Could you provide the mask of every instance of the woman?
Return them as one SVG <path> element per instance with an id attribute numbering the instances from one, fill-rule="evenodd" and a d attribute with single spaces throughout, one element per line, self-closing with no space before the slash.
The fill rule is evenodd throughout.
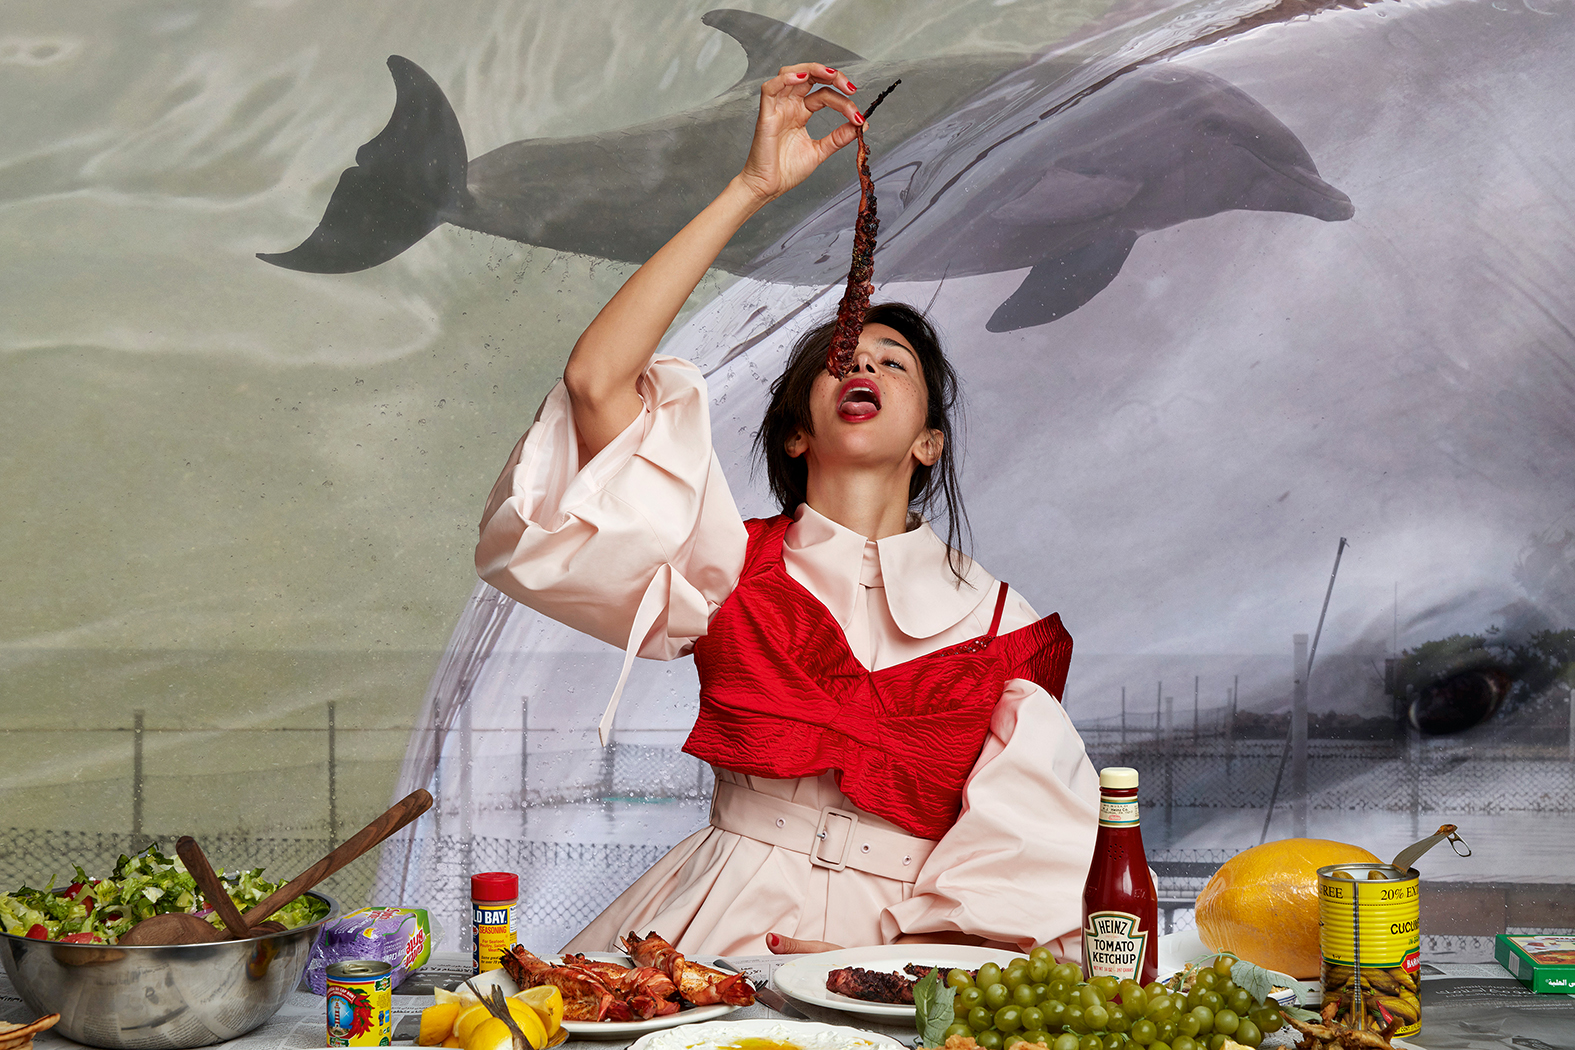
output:
<path id="1" fill-rule="evenodd" d="M 802 339 L 777 387 L 759 439 L 784 516 L 744 523 L 711 450 L 706 385 L 691 364 L 654 354 L 659 340 L 723 246 L 757 208 L 790 189 L 855 136 L 854 85 L 839 71 L 809 62 L 785 68 L 762 86 L 759 118 L 747 162 L 725 191 L 633 275 L 577 341 L 563 376 L 511 458 L 487 502 L 476 557 L 481 577 L 523 603 L 626 650 L 657 659 L 695 653 L 701 678 L 702 710 L 685 749 L 717 768 L 711 826 L 683 841 L 568 945 L 568 950 L 606 950 L 629 931 L 656 931 L 690 954 L 789 952 L 913 940 L 1026 947 L 1048 941 L 1061 956 L 1079 957 L 1080 894 L 1097 822 L 1097 777 L 1057 701 L 1072 643 L 1054 617 L 1041 621 L 1026 602 L 939 538 L 913 513 L 938 499 L 946 503 L 953 539 L 962 520 L 951 463 L 949 411 L 956 384 L 929 323 L 906 306 L 872 308 L 849 376 L 835 379 L 824 367 L 829 325 Z M 849 120 L 818 141 L 804 125 L 822 107 Z M 604 742 L 617 698 L 602 721 Z"/>

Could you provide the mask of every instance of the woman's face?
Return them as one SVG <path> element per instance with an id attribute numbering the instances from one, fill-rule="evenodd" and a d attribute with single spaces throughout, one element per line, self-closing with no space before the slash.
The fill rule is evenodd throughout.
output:
<path id="1" fill-rule="evenodd" d="M 932 466 L 941 454 L 943 434 L 926 426 L 929 395 L 918 357 L 906 338 L 889 326 L 871 323 L 864 328 L 855 354 L 854 371 L 839 381 L 823 370 L 811 387 L 810 406 L 813 434 L 797 431 L 786 445 L 790 456 L 808 455 L 811 470 L 839 465 L 908 467 L 915 461 Z"/>

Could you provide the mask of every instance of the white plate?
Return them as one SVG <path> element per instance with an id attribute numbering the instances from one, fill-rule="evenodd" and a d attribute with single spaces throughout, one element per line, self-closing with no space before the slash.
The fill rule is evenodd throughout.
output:
<path id="1" fill-rule="evenodd" d="M 1181 969 L 1188 963 L 1199 963 L 1205 958 L 1211 958 L 1214 954 L 1202 941 L 1195 928 L 1162 936 L 1159 943 L 1159 974 L 1162 981 Z M 1281 972 L 1269 970 L 1269 974 L 1277 987 L 1289 989 L 1291 1003 L 1312 1004 L 1321 1002 L 1321 985 L 1317 982 L 1301 981 Z"/>
<path id="2" fill-rule="evenodd" d="M 735 1011 L 738 1007 L 728 1004 L 715 1004 L 684 1009 L 676 1013 L 639 1021 L 619 1022 L 610 1021 L 596 1022 L 564 1020 L 563 1027 L 573 1036 L 583 1038 L 627 1039 L 653 1032 L 695 1022 L 712 1021 Z M 483 995 L 492 986 L 500 987 L 507 996 L 519 991 L 518 985 L 501 968 L 469 979 Z M 586 952 L 585 957 L 592 960 L 613 962 L 625 966 L 634 965 L 629 957 L 621 954 Z M 555 963 L 562 961 L 560 956 L 549 956 L 545 960 Z"/>
<path id="3" fill-rule="evenodd" d="M 1010 960 L 1027 955 L 971 946 L 912 944 L 863 947 L 802 956 L 782 964 L 774 973 L 771 981 L 783 993 L 805 1003 L 873 1017 L 911 1020 L 914 1015 L 914 1006 L 867 1002 L 827 991 L 826 975 L 833 969 L 856 966 L 869 970 L 902 973 L 905 965 L 914 964 L 974 969 L 989 961 L 1005 966 Z"/>
<path id="4" fill-rule="evenodd" d="M 682 1032 L 651 1033 L 637 1040 L 628 1050 L 713 1050 L 751 1038 L 785 1042 L 811 1050 L 889 1050 L 903 1045 L 889 1036 L 852 1028 L 820 1023 L 761 1019 L 715 1022 L 685 1027 Z"/>
<path id="5" fill-rule="evenodd" d="M 633 1037 L 697 1022 L 712 1021 L 735 1011 L 738 1007 L 728 1004 L 715 1004 L 684 1009 L 676 1013 L 640 1021 L 620 1022 L 602 1022 L 564 1021 L 562 1026 L 577 1038 L 612 1039 Z"/>

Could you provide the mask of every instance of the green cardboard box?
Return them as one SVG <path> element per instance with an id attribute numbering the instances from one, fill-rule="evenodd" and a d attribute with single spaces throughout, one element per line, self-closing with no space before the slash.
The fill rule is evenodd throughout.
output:
<path id="1" fill-rule="evenodd" d="M 1495 940 L 1495 959 L 1533 992 L 1570 994 L 1575 992 L 1575 936 L 1546 934 L 1518 935 L 1497 934 Z"/>

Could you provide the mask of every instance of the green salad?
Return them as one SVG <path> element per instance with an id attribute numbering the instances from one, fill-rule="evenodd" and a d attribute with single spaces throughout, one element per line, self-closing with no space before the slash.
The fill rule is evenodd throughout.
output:
<path id="1" fill-rule="evenodd" d="M 170 858 L 151 845 L 132 856 L 121 855 L 112 873 L 105 879 L 90 878 L 81 866 L 74 866 L 74 881 L 57 891 L 54 879 L 42 890 L 24 886 L 12 893 L 0 893 L 0 931 L 18 936 L 82 943 L 113 943 L 133 925 L 153 915 L 185 911 L 203 916 L 216 927 L 223 923 L 202 899 L 194 881 L 178 858 Z M 220 876 L 234 902 L 243 913 L 284 883 L 263 880 L 261 868 Z M 327 914 L 328 905 L 318 898 L 303 896 L 268 917 L 291 928 L 318 920 Z"/>

